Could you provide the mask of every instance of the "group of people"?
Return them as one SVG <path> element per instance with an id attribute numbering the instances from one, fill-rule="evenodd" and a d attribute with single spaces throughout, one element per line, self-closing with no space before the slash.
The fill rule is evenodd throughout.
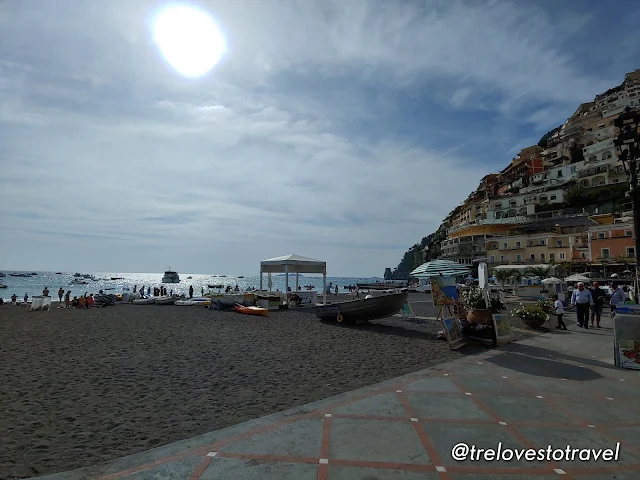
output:
<path id="1" fill-rule="evenodd" d="M 610 310 L 613 315 L 618 304 L 626 302 L 627 298 L 626 293 L 617 283 L 613 282 L 610 285 L 610 291 L 608 292 L 601 288 L 599 282 L 595 281 L 590 288 L 586 288 L 585 284 L 581 282 L 577 284 L 577 288 L 572 293 L 570 303 L 575 309 L 577 317 L 577 325 L 582 328 L 587 329 L 591 327 L 601 328 L 600 324 L 603 311 L 606 304 L 609 304 Z M 558 321 L 556 328 L 566 330 L 566 325 L 563 321 L 564 307 L 563 303 L 559 300 L 557 294 L 553 297 L 554 303 L 554 313 L 556 314 Z"/>

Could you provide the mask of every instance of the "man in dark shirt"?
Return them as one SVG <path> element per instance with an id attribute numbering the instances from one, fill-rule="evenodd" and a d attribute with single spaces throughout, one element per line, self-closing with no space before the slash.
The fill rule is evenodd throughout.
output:
<path id="1" fill-rule="evenodd" d="M 592 297 L 594 302 L 591 309 L 591 319 L 590 323 L 592 328 L 594 327 L 594 319 L 598 328 L 600 328 L 600 322 L 605 302 L 607 298 L 607 294 L 600 286 L 598 282 L 594 282 L 591 291 Z"/>

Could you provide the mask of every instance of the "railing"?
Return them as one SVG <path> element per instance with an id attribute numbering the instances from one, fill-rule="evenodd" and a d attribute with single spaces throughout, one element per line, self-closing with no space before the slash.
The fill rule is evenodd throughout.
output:
<path id="1" fill-rule="evenodd" d="M 611 165 L 603 165 L 599 166 L 582 169 L 578 171 L 578 177 L 583 178 L 595 175 L 602 174 L 610 173 L 613 169 Z"/>
<path id="2" fill-rule="evenodd" d="M 590 155 L 607 149 L 614 148 L 613 139 L 607 139 L 609 140 L 604 140 L 584 148 L 583 147 L 583 152 L 584 156 Z"/>

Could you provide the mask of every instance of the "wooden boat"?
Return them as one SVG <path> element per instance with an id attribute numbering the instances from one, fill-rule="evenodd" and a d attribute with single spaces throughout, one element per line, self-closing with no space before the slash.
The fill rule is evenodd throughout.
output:
<path id="1" fill-rule="evenodd" d="M 233 308 L 236 312 L 249 315 L 266 316 L 268 315 L 268 309 L 254 306 L 245 306 L 238 304 Z"/>
<path id="2" fill-rule="evenodd" d="M 401 310 L 408 297 L 408 292 L 401 292 L 376 296 L 372 298 L 360 299 L 335 304 L 325 305 L 316 305 L 315 310 L 316 316 L 324 321 L 337 321 L 341 323 L 354 323 L 358 324 L 390 316 Z"/>

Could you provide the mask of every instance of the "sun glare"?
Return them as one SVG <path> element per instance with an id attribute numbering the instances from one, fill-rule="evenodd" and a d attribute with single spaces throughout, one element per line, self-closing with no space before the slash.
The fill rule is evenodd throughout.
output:
<path id="1" fill-rule="evenodd" d="M 186 77 L 199 77 L 211 70 L 219 61 L 226 50 L 226 41 L 213 20 L 204 12 L 193 7 L 181 6 L 172 6 L 165 9 L 159 14 L 154 23 L 153 29 L 155 42 L 166 60 L 178 73 Z"/>

